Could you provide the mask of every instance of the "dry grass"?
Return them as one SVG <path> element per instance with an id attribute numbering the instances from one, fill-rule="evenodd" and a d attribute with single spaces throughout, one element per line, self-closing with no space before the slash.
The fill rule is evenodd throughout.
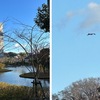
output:
<path id="1" fill-rule="evenodd" d="M 0 69 L 0 73 L 4 72 L 8 72 L 12 70 L 6 69 Z"/>
<path id="2" fill-rule="evenodd" d="M 3 69 L 5 66 L 5 64 L 1 63 L 0 64 L 0 69 Z"/>
<path id="3" fill-rule="evenodd" d="M 5 64 L 1 63 L 0 64 L 0 72 L 7 72 L 12 70 L 5 69 Z"/>
<path id="4" fill-rule="evenodd" d="M 33 91 L 31 87 L 21 86 L 11 85 L 7 83 L 1 82 L 0 83 L 0 100 L 33 100 Z M 39 92 L 41 96 L 41 93 L 39 89 L 38 90 L 38 94 Z"/>
<path id="5" fill-rule="evenodd" d="M 24 99 L 29 98 L 30 93 L 32 90 L 32 89 L 28 87 L 22 86 L 11 85 L 3 82 L 0 82 L 0 100 L 26 100 Z M 32 98 L 28 99 L 28 100 L 32 100 L 30 99 Z"/>

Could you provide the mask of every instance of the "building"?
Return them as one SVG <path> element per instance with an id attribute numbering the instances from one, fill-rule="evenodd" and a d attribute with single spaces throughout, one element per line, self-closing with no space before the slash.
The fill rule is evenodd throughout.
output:
<path id="1" fill-rule="evenodd" d="M 4 53 L 3 55 L 3 47 L 4 43 L 3 38 L 3 25 L 4 24 L 0 23 L 0 57 L 3 57 Z"/>

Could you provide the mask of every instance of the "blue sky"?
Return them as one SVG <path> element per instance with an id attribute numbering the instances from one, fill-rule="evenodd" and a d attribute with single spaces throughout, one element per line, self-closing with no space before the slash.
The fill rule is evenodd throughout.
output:
<path id="1" fill-rule="evenodd" d="M 41 7 L 43 3 L 47 3 L 47 0 L 0 0 L 0 22 L 2 22 L 6 20 L 7 17 L 8 21 L 4 24 L 4 29 L 2 30 L 7 31 L 12 30 L 16 27 L 18 26 L 15 24 L 12 23 L 17 21 L 13 20 L 16 19 L 20 21 L 25 24 L 30 25 L 34 25 L 34 19 L 36 16 L 37 11 L 38 7 Z M 23 51 L 23 49 L 22 51 L 20 47 L 19 50 L 16 51 L 15 49 L 12 49 L 13 52 L 16 52 Z M 11 45 L 14 46 L 15 48 L 20 46 L 17 45 L 19 44 L 13 44 L 15 45 Z M 8 48 L 7 50 L 5 46 L 5 51 L 10 51 L 11 49 L 8 50 Z"/>
<path id="2" fill-rule="evenodd" d="M 52 26 L 52 71 L 52 93 L 56 93 L 62 90 L 66 87 L 70 85 L 72 84 L 70 83 L 77 81 L 81 79 L 92 77 L 99 77 L 100 75 L 100 0 L 74 0 L 76 1 L 70 0 L 56 0 L 52 1 L 52 21 L 53 19 Z M 92 33 L 91 32 L 95 33 L 96 35 L 87 36 L 88 33 Z"/>
<path id="3" fill-rule="evenodd" d="M 0 21 L 2 21 L 6 18 L 8 17 L 9 18 L 15 18 L 22 21 L 24 24 L 24 22 L 30 24 L 32 24 L 34 16 L 35 18 L 37 11 L 38 6 L 39 7 L 41 7 L 42 4 L 47 2 L 45 1 L 47 0 L 1 0 L 0 3 L 0 13 L 1 17 L 0 15 Z"/>

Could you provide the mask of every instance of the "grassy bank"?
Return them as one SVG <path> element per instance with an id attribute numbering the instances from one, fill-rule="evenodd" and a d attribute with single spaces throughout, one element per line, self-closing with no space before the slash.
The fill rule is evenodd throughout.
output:
<path id="1" fill-rule="evenodd" d="M 30 99 L 26 99 L 29 98 L 30 93 L 32 90 L 32 89 L 28 87 L 22 86 L 11 85 L 3 82 L 0 82 L 0 100 L 31 100 L 31 97 Z"/>
<path id="2" fill-rule="evenodd" d="M 0 83 L 0 100 L 33 100 L 33 91 L 31 87 L 21 86 L 11 85 L 7 83 L 1 82 Z M 39 90 L 37 91 L 40 92 Z M 42 93 L 40 93 L 40 94 L 41 94 Z"/>
<path id="3" fill-rule="evenodd" d="M 0 69 L 0 73 L 4 72 L 8 72 L 12 70 L 4 69 Z"/>
<path id="4" fill-rule="evenodd" d="M 5 69 L 5 64 L 1 63 L 0 64 L 0 72 L 7 72 L 12 70 Z"/>

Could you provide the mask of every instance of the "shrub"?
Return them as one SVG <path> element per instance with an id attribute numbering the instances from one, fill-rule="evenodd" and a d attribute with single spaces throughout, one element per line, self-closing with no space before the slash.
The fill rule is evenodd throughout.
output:
<path id="1" fill-rule="evenodd" d="M 0 64 L 0 69 L 3 69 L 5 66 L 5 64 L 1 63 Z"/>

